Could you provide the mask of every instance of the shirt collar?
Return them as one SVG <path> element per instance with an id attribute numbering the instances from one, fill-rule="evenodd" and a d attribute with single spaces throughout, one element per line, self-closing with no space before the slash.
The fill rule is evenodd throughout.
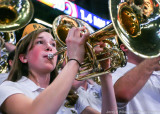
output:
<path id="1" fill-rule="evenodd" d="M 93 88 L 94 86 L 94 85 L 87 83 L 88 85 L 87 90 L 89 90 Z M 81 85 L 77 90 L 78 93 L 81 89 L 84 90 L 84 89 Z"/>
<path id="2" fill-rule="evenodd" d="M 94 85 L 88 83 L 88 89 L 92 89 Z"/>
<path id="3" fill-rule="evenodd" d="M 24 88 L 26 85 L 27 88 L 34 92 L 34 91 L 38 91 L 36 90 L 40 91 L 44 90 L 44 88 L 40 88 L 42 87 L 36 85 L 33 81 L 28 78 L 24 76 L 16 83 L 22 84 L 20 85 L 24 85 Z"/>
<path id="4" fill-rule="evenodd" d="M 153 71 L 152 75 L 153 73 L 153 75 L 160 76 L 160 71 Z"/>

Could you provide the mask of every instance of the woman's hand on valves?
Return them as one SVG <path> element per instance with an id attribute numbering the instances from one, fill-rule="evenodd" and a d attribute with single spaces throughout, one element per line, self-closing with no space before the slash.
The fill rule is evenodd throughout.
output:
<path id="1" fill-rule="evenodd" d="M 67 55 L 69 58 L 70 59 L 75 59 L 79 61 L 79 63 L 82 63 L 84 59 L 85 51 L 85 49 L 86 41 L 89 35 L 89 32 L 82 33 L 83 30 L 84 32 L 85 28 L 86 27 L 74 27 L 70 29 L 67 36 L 66 40 L 67 50 Z"/>
<path id="2" fill-rule="evenodd" d="M 105 43 L 101 41 L 102 42 L 97 42 L 95 47 L 94 48 L 96 54 L 100 54 L 99 55 L 98 59 L 100 59 L 104 58 L 108 56 L 108 53 L 101 55 L 100 53 L 104 51 L 104 47 L 107 45 Z M 102 68 L 104 69 L 108 69 L 110 66 L 110 59 L 106 59 L 102 61 L 100 61 L 100 63 Z"/>

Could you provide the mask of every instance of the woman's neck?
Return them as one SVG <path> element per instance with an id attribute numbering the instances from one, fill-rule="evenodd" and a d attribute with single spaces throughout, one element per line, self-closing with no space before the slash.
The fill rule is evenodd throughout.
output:
<path id="1" fill-rule="evenodd" d="M 29 75 L 29 79 L 30 79 L 37 85 L 43 88 L 45 88 L 49 85 L 50 79 L 50 74 L 40 75 L 37 73 L 32 73 L 34 72 L 31 73 L 30 71 Z"/>

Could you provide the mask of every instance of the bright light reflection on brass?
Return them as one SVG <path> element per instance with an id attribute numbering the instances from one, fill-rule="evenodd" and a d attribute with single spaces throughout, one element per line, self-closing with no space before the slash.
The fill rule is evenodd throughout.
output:
<path id="1" fill-rule="evenodd" d="M 53 31 L 55 38 L 56 41 L 60 50 L 58 50 L 58 52 L 61 51 L 61 56 L 62 54 L 60 61 L 57 66 L 60 68 L 59 66 L 63 64 L 64 62 L 67 63 L 67 57 L 65 56 L 66 52 L 67 51 L 63 48 L 65 47 L 66 47 L 65 40 L 67 36 L 69 30 L 73 27 L 80 27 L 85 26 L 87 31 L 88 31 L 91 33 L 86 44 L 86 46 L 84 62 L 82 63 L 76 78 L 78 80 L 83 80 L 94 77 L 111 72 L 115 71 L 118 67 L 122 67 L 126 65 L 126 58 L 123 52 L 123 51 L 120 50 L 117 44 L 117 42 L 115 43 L 113 42 L 117 41 L 116 38 L 116 34 L 113 28 L 113 25 L 111 24 L 95 32 L 93 32 L 93 28 L 83 21 L 79 19 L 74 18 L 66 15 L 59 15 L 53 22 Z M 97 42 L 101 42 L 105 43 L 108 47 L 104 47 L 104 51 L 97 55 L 95 52 L 94 48 L 97 44 Z M 111 63 L 110 68 L 102 68 L 100 64 L 100 61 L 103 61 L 107 59 L 111 59 Z M 104 55 L 109 55 L 107 56 L 102 56 Z M 84 32 L 86 31 L 81 31 Z"/>
<path id="2" fill-rule="evenodd" d="M 15 31 L 20 29 L 22 28 L 30 22 L 33 16 L 34 12 L 34 8 L 31 0 L 0 0 L 0 37 L 2 37 L 7 42 L 11 42 L 9 43 L 15 44 L 16 42 Z M 0 61 L 0 73 L 8 72 L 7 71 L 7 60 L 8 52 L 6 48 L 4 46 L 1 50 L 1 51 L 3 54 Z"/>
<path id="3" fill-rule="evenodd" d="M 123 30 L 124 28 L 126 32 L 127 31 L 129 35 L 133 37 L 137 37 L 138 34 L 139 36 L 140 30 L 140 25 L 136 15 L 131 7 L 126 3 L 121 3 L 123 4 L 120 4 L 119 8 L 118 12 L 119 10 L 118 16 L 119 18 L 118 19 L 121 25 L 122 27 L 123 25 Z"/>

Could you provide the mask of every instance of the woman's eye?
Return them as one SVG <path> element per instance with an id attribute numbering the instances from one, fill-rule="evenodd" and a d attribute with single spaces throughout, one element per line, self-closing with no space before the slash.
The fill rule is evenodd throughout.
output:
<path id="1" fill-rule="evenodd" d="M 54 43 L 50 44 L 54 47 L 57 45 Z"/>
<path id="2" fill-rule="evenodd" d="M 43 44 L 43 41 L 37 41 L 37 44 Z"/>

